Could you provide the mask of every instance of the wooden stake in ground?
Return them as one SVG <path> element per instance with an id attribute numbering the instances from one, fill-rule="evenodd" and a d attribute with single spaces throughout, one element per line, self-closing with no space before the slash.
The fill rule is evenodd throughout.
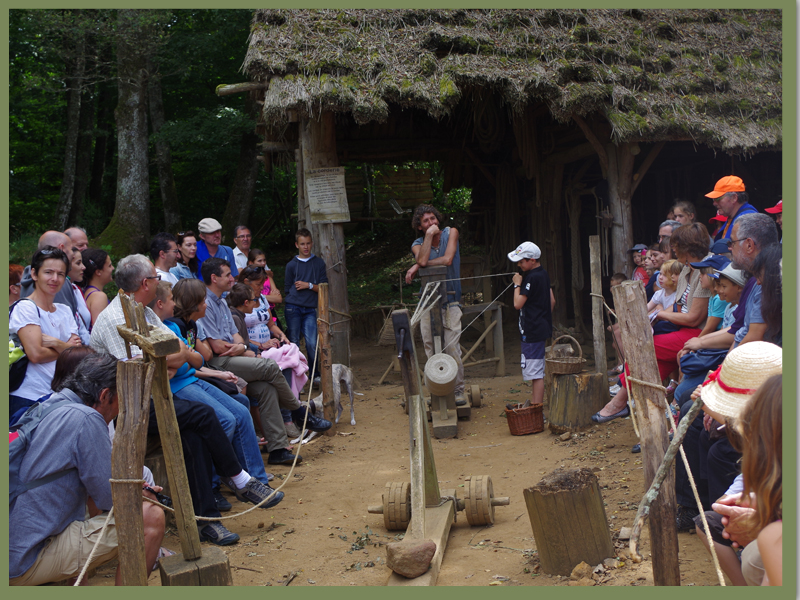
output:
<path id="1" fill-rule="evenodd" d="M 325 432 L 325 436 L 335 436 L 337 428 L 335 421 L 336 413 L 334 402 L 332 372 L 330 325 L 329 296 L 329 284 L 323 283 L 319 285 L 318 300 L 318 341 L 317 345 L 319 374 L 321 379 L 321 389 L 323 396 L 323 417 L 332 423 L 332 427 Z M 337 381 L 335 385 L 341 385 Z"/>
<path id="2" fill-rule="evenodd" d="M 146 567 L 142 506 L 142 484 L 136 481 L 142 477 L 149 419 L 149 400 L 155 365 L 137 360 L 117 363 L 117 386 L 119 401 L 119 415 L 117 420 L 112 453 L 112 480 L 129 480 L 133 483 L 112 482 L 112 493 L 118 542 L 119 562 L 121 566 L 122 585 L 129 586 L 133 585 L 146 586 L 149 573 Z"/>
<path id="3" fill-rule="evenodd" d="M 654 351 L 651 326 L 646 310 L 646 297 L 643 285 L 638 281 L 626 281 L 612 289 L 615 311 L 619 320 L 623 346 L 631 375 L 630 384 L 640 429 L 645 488 L 649 488 L 663 459 L 669 443 L 665 413 L 666 403 L 664 391 L 659 388 L 661 383 Z M 651 505 L 649 526 L 655 585 L 680 585 L 680 574 L 678 558 L 678 543 L 675 523 L 676 507 L 674 480 L 674 471 L 662 483 L 659 497 Z M 650 382 L 651 385 L 644 385 L 635 381 Z"/>
<path id="4" fill-rule="evenodd" d="M 595 295 L 592 299 L 593 343 L 595 368 L 596 372 L 605 374 L 607 367 L 607 363 L 604 320 L 603 315 L 603 298 L 597 296 L 602 296 L 601 269 L 600 240 L 598 235 L 589 236 L 590 254 L 591 284 L 591 293 Z"/>
<path id="5" fill-rule="evenodd" d="M 538 484 L 523 491 L 542 570 L 548 574 L 569 575 L 577 564 L 583 561 L 590 565 L 595 565 L 614 555 L 614 548 L 611 539 L 602 497 L 596 476 L 588 469 L 558 469 L 543 478 Z"/>

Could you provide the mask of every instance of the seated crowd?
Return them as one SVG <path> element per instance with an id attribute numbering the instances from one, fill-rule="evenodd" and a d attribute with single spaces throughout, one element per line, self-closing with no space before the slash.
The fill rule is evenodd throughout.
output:
<path id="1" fill-rule="evenodd" d="M 689 479 L 695 482 L 714 546 L 724 572 L 735 585 L 780 584 L 781 504 L 781 439 L 782 249 L 776 224 L 781 225 L 782 201 L 766 211 L 779 216 L 777 221 L 750 206 L 742 179 L 732 176 L 722 178 L 708 195 L 719 212 L 711 221 L 717 225 L 712 237 L 705 226 L 695 221 L 695 207 L 687 201 L 677 201 L 670 211 L 676 220 L 666 220 L 659 228 L 659 243 L 648 248 L 641 243 L 632 248 L 633 280 L 647 281 L 646 291 L 656 359 L 670 409 L 665 417 L 677 422 L 689 412 L 697 396 L 703 399 L 703 410 L 691 423 L 682 444 L 689 470 L 680 458 L 676 462 L 677 531 L 696 531 L 708 548 L 709 543 Z M 598 424 L 630 415 L 626 368 L 621 365 L 609 372 L 612 400 L 591 418 Z M 624 363 L 625 351 L 617 324 L 610 327 L 620 363 Z M 629 278 L 623 272 L 612 276 L 612 287 Z M 637 443 L 632 452 L 642 450 Z"/>
<path id="2" fill-rule="evenodd" d="M 106 251 L 90 248 L 86 233 L 79 228 L 43 233 L 29 266 L 10 265 L 9 331 L 16 355 L 27 357 L 26 365 L 12 381 L 9 398 L 10 438 L 27 440 L 18 468 L 19 494 L 11 496 L 9 584 L 34 585 L 76 578 L 97 539 L 102 538 L 91 568 L 117 556 L 117 538 L 113 516 L 104 534 L 100 531 L 112 505 L 110 488 L 111 446 L 119 403 L 116 385 L 116 362 L 128 359 L 128 350 L 116 327 L 125 322 L 119 294 L 109 300 L 104 288 L 114 279 L 119 291 L 145 306 L 146 321 L 180 340 L 180 351 L 167 357 L 169 380 L 194 511 L 206 520 L 198 521 L 199 539 L 219 545 L 235 544 L 240 538 L 220 522 L 221 512 L 233 508 L 222 492 L 223 484 L 237 500 L 270 508 L 282 501 L 284 493 L 271 489 L 265 465 L 293 465 L 303 460 L 288 443 L 304 422 L 308 432 L 323 432 L 333 424 L 315 415 L 297 399 L 307 380 L 308 361 L 271 317 L 270 303 L 282 300 L 264 266 L 244 266 L 240 284 L 234 281 L 237 270 L 232 249 L 221 245 L 220 225 L 212 218 L 199 223 L 200 243 L 189 230 L 177 237 L 161 232 L 152 239 L 149 258 L 140 254 L 127 255 L 114 266 Z M 170 553 L 159 547 L 164 534 L 164 512 L 159 506 L 143 501 L 146 559 L 152 570 L 159 556 Z M 247 261 L 250 233 L 246 227 L 236 227 L 237 250 Z M 160 490 L 145 467 L 143 495 L 153 498 Z M 158 423 L 151 399 L 148 435 L 158 437 Z M 143 353 L 137 346 L 129 346 L 134 359 Z M 37 425 L 27 433 L 34 415 Z"/>

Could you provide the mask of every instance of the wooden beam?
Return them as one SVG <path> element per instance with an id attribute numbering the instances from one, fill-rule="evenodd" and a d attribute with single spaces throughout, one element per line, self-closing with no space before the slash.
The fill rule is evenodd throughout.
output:
<path id="1" fill-rule="evenodd" d="M 593 295 L 592 303 L 593 340 L 595 371 L 601 373 L 605 373 L 607 365 L 604 318 L 604 299 Z M 600 239 L 598 235 L 589 236 L 590 260 L 591 294 L 602 296 L 601 269 Z"/>
<path id="2" fill-rule="evenodd" d="M 336 410 L 334 400 L 330 340 L 329 284 L 323 283 L 319 285 L 318 300 L 318 341 L 317 346 L 319 359 L 318 364 L 319 373 L 321 380 L 321 389 L 323 396 L 323 417 L 332 423 L 332 427 L 325 432 L 325 436 L 335 436 L 337 427 L 335 422 Z"/>
<path id="3" fill-rule="evenodd" d="M 633 180 L 631 188 L 631 197 L 642 180 L 652 164 L 666 143 L 662 141 L 654 145 L 651 149 L 646 158 L 639 168 L 637 172 L 633 177 Z"/>
<path id="4" fill-rule="evenodd" d="M 603 171 L 607 171 L 608 167 L 608 158 L 604 146 L 596 136 L 585 120 L 576 114 L 573 114 L 572 117 L 584 133 L 587 139 L 591 144 L 597 153 L 599 157 Z"/>
<path id="5" fill-rule="evenodd" d="M 229 84 L 222 84 L 216 87 L 216 94 L 219 96 L 224 96 L 247 92 L 259 90 L 266 90 L 269 86 L 269 82 L 241 82 L 243 83 Z"/>

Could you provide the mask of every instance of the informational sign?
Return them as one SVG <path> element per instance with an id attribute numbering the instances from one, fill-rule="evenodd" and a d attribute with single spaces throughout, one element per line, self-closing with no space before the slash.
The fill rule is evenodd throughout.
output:
<path id="1" fill-rule="evenodd" d="M 321 168 L 308 170 L 305 174 L 305 187 L 311 215 L 311 222 L 316 223 L 341 223 L 350 221 L 350 216 L 345 184 L 345 167 L 335 167 L 333 168 Z"/>

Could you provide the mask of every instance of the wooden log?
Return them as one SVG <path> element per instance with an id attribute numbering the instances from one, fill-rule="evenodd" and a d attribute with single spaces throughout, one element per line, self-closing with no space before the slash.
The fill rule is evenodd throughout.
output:
<path id="1" fill-rule="evenodd" d="M 649 488 L 663 459 L 669 443 L 664 411 L 666 407 L 664 392 L 653 387 L 636 383 L 632 379 L 649 382 L 656 386 L 661 384 L 654 351 L 652 330 L 646 310 L 646 298 L 642 281 L 626 281 L 612 289 L 615 311 L 619 320 L 622 339 L 631 375 L 631 391 L 636 404 L 636 414 L 640 429 L 645 488 Z M 654 581 L 655 585 L 680 585 L 680 573 L 678 557 L 678 543 L 675 525 L 676 503 L 673 470 L 662 484 L 660 494 L 651 506 L 649 523 Z"/>
<path id="2" fill-rule="evenodd" d="M 140 359 L 117 363 L 117 386 L 119 402 L 119 410 L 112 453 L 112 478 L 119 480 L 136 480 L 142 478 L 149 417 L 149 400 L 154 371 L 153 363 L 145 364 Z M 142 506 L 142 483 L 112 483 L 112 493 L 118 542 L 119 562 L 121 569 L 122 585 L 147 586 L 148 574 L 146 564 Z"/>
<path id="3" fill-rule="evenodd" d="M 583 372 L 576 374 L 552 374 L 551 387 L 551 393 L 549 403 L 548 426 L 551 432 L 558 434 L 580 431 L 591 428 L 593 424 L 591 416 L 603 408 L 609 400 L 609 395 L 607 381 L 605 373 L 596 373 Z"/>
<path id="4" fill-rule="evenodd" d="M 269 86 L 269 82 L 256 82 L 252 81 L 250 82 L 244 82 L 233 84 L 221 84 L 216 87 L 216 94 L 219 96 L 224 96 L 253 91 L 267 90 Z"/>
<path id="5" fill-rule="evenodd" d="M 336 416 L 336 408 L 334 403 L 331 352 L 329 297 L 329 284 L 323 283 L 319 285 L 318 300 L 318 359 L 317 363 L 321 380 L 321 389 L 323 396 L 323 416 L 333 424 L 331 428 L 325 432 L 325 436 L 335 436 L 337 428 L 335 420 Z"/>
<path id="6" fill-rule="evenodd" d="M 505 365 L 504 342 L 503 329 L 502 310 L 502 306 L 498 305 L 493 311 L 493 321 L 497 323 L 494 329 L 493 335 L 494 339 L 493 343 L 494 347 L 494 353 L 497 360 L 495 375 L 497 377 L 505 377 Z"/>
<path id="7" fill-rule="evenodd" d="M 593 342 L 595 371 L 599 373 L 605 373 L 607 367 L 606 344 L 606 334 L 604 314 L 603 298 L 592 296 L 592 304 Z M 602 295 L 600 240 L 598 235 L 589 236 L 590 254 L 591 288 L 591 294 Z"/>
<path id="8" fill-rule="evenodd" d="M 205 549 L 202 557 L 194 561 L 186 561 L 178 554 L 163 558 L 159 562 L 159 566 L 162 586 L 232 586 L 233 584 L 228 556 L 222 548 L 212 546 Z"/>
<path id="9" fill-rule="evenodd" d="M 548 574 L 568 576 L 576 565 L 583 561 L 590 565 L 596 565 L 605 559 L 614 556 L 614 550 L 603 504 L 603 500 L 596 476 L 588 469 L 557 469 L 543 478 L 538 484 L 523 491 L 542 570 Z"/>

